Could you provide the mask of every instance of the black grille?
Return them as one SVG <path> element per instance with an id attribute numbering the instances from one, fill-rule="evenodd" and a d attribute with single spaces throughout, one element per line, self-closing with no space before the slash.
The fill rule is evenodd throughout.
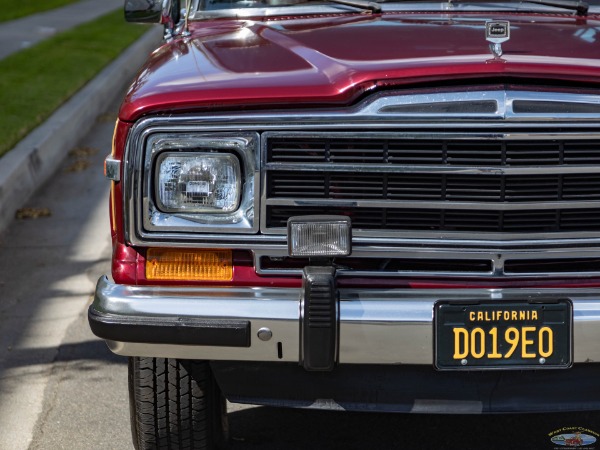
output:
<path id="1" fill-rule="evenodd" d="M 559 258 L 555 259 L 547 259 L 543 260 L 539 259 L 506 261 L 504 271 L 507 274 L 539 273 L 539 272 L 548 273 L 570 273 L 593 272 L 597 272 L 600 267 L 600 259 L 596 258 Z"/>
<path id="2" fill-rule="evenodd" d="M 489 273 L 493 270 L 492 262 L 488 260 L 444 259 L 390 258 L 373 258 L 339 257 L 334 259 L 335 267 L 339 270 L 362 271 L 369 271 L 381 273 L 413 272 L 424 272 L 475 273 Z M 301 270 L 312 263 L 309 258 L 280 258 L 260 257 L 260 267 L 264 270 Z M 597 266 L 600 267 L 600 261 Z"/>
<path id="3" fill-rule="evenodd" d="M 268 187 L 268 196 L 274 198 L 301 198 L 342 200 L 349 199 L 397 200 L 414 201 L 428 200 L 435 201 L 504 202 L 508 203 L 573 200 L 600 200 L 600 174 L 538 175 L 454 175 L 432 174 L 370 174 L 351 172 L 338 173 L 325 171 L 321 172 L 302 172 L 278 171 L 270 173 Z"/>
<path id="4" fill-rule="evenodd" d="M 600 232 L 600 173 L 592 173 L 590 167 L 600 164 L 600 140 L 563 140 L 559 139 L 503 140 L 490 135 L 490 139 L 402 139 L 390 138 L 350 139 L 345 135 L 328 137 L 269 137 L 267 141 L 266 228 L 284 228 L 289 217 L 299 215 L 340 214 L 350 216 L 354 230 L 484 232 L 499 233 Z M 583 167 L 579 174 L 576 166 Z"/>
<path id="5" fill-rule="evenodd" d="M 347 207 L 343 208 L 321 207 L 286 207 L 268 206 L 267 211 L 267 221 L 270 227 L 286 227 L 288 217 L 296 215 L 340 214 L 351 217 L 353 229 L 364 230 L 378 229 L 389 230 L 399 230 L 483 232 L 511 232 L 515 233 L 528 232 L 589 231 L 600 231 L 600 208 L 592 209 L 562 210 L 492 211 L 420 209 L 399 209 Z"/>
<path id="6" fill-rule="evenodd" d="M 334 163 L 457 166 L 498 166 L 513 167 L 535 165 L 597 165 L 600 161 L 600 140 L 572 140 L 518 141 L 454 140 L 447 139 L 431 140 L 373 139 L 293 138 L 270 138 L 267 147 L 267 162 L 294 163 Z"/>

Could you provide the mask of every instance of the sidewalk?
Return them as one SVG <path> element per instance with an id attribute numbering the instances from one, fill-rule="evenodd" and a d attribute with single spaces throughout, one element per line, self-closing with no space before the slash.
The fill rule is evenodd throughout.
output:
<path id="1" fill-rule="evenodd" d="M 139 68 L 150 54 L 161 42 L 162 26 L 149 26 L 146 34 L 124 52 L 76 94 L 0 159 L 0 235 L 14 218 L 16 212 L 40 186 L 53 176 L 68 152 L 89 132 L 96 120 L 132 80 Z M 122 8 L 124 0 L 84 0 L 59 9 L 0 24 L 0 53 L 7 53 L 0 59 L 23 48 L 23 42 L 39 42 L 55 33 L 94 19 L 118 8 Z M 102 149 L 107 155 L 111 148 Z M 49 32 L 36 33 L 36 29 Z M 27 41 L 21 40 L 24 35 L 28 37 Z M 27 34 L 22 30 L 31 30 Z"/>
<path id="2" fill-rule="evenodd" d="M 33 45 L 58 33 L 95 19 L 110 12 L 123 7 L 124 0 L 84 0 L 56 9 L 28 16 L 12 21 L 0 23 L 0 59 L 4 59 L 11 54 Z"/>

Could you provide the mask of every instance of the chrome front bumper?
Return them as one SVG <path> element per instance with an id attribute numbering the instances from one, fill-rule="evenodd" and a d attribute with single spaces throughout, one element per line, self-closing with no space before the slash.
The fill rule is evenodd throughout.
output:
<path id="1" fill-rule="evenodd" d="M 98 282 L 93 303 L 89 310 L 90 325 L 95 334 L 105 339 L 113 352 L 120 355 L 213 360 L 299 362 L 301 358 L 300 304 L 301 292 L 300 288 L 229 288 L 130 286 L 114 284 L 103 276 Z M 433 303 L 442 300 L 477 300 L 482 301 L 571 299 L 573 303 L 573 320 L 574 362 L 600 362 L 600 289 L 462 289 L 440 290 L 408 289 L 339 289 L 339 363 L 360 364 L 433 364 Z"/>

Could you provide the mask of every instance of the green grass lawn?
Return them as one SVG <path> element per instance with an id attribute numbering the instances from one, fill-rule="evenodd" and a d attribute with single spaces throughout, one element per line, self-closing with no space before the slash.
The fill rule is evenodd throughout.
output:
<path id="1" fill-rule="evenodd" d="M 85 84 L 149 28 L 134 24 L 129 24 L 124 21 L 122 11 L 116 11 L 96 20 L 55 36 L 32 47 L 12 55 L 0 62 L 0 142 L 0 156 L 9 150 Z"/>
<path id="2" fill-rule="evenodd" d="M 79 1 L 77 0 L 0 0 L 0 22 L 12 20 L 28 15 L 52 9 Z"/>

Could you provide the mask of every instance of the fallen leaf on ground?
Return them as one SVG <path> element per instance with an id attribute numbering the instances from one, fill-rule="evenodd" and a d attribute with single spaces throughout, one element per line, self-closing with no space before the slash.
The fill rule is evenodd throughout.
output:
<path id="1" fill-rule="evenodd" d="M 87 147 L 83 146 L 85 147 L 77 147 L 73 149 L 69 152 L 69 156 L 73 158 L 85 158 L 96 154 L 100 151 L 98 149 L 91 147 Z"/>
<path id="2" fill-rule="evenodd" d="M 65 170 L 68 172 L 80 172 L 85 170 L 89 168 L 91 165 L 90 161 L 86 160 L 78 160 L 69 165 Z"/>
<path id="3" fill-rule="evenodd" d="M 26 208 L 22 208 L 16 211 L 15 217 L 20 220 L 29 219 L 37 219 L 41 217 L 50 217 L 52 214 L 49 208 L 39 208 L 30 207 Z"/>
<path id="4" fill-rule="evenodd" d="M 117 114 L 113 113 L 106 113 L 98 116 L 97 115 L 96 121 L 99 123 L 104 123 L 115 122 L 117 118 Z"/>

